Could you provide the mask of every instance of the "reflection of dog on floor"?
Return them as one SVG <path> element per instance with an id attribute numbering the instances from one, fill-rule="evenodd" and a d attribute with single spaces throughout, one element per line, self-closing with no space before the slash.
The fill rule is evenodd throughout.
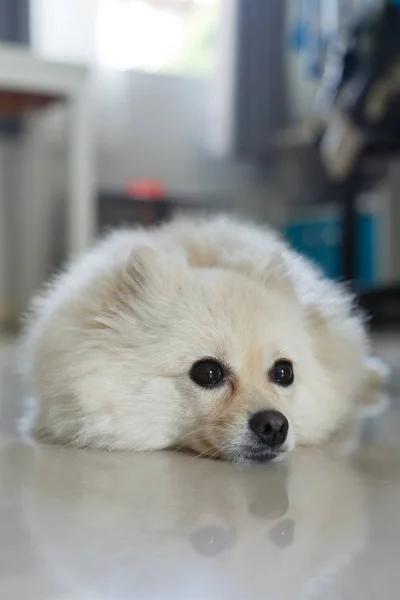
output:
<path id="1" fill-rule="evenodd" d="M 380 364 L 371 362 L 363 321 L 354 311 L 351 298 L 343 288 L 325 279 L 308 261 L 296 255 L 272 232 L 222 218 L 200 222 L 177 222 L 157 229 L 116 232 L 59 277 L 35 303 L 26 338 L 26 361 L 40 405 L 35 431 L 41 439 L 87 447 L 147 450 L 182 446 L 206 455 L 244 462 L 263 462 L 280 456 L 298 444 L 311 445 L 324 441 L 349 415 L 356 404 L 372 389 L 367 402 L 373 404 L 384 375 Z"/>
<path id="2" fill-rule="evenodd" d="M 255 468 L 249 469 L 227 463 L 199 460 L 189 455 L 168 452 L 144 454 L 98 453 L 47 446 L 38 451 L 23 492 L 25 520 L 38 552 L 44 556 L 50 571 L 62 575 L 67 588 L 74 597 L 85 592 L 96 598 L 197 598 L 202 599 L 261 598 L 278 598 L 282 600 L 310 597 L 311 590 L 320 598 L 334 577 L 351 562 L 363 544 L 367 529 L 363 486 L 356 475 L 345 463 L 314 449 L 299 449 L 292 453 L 285 464 L 271 465 L 270 469 Z"/>

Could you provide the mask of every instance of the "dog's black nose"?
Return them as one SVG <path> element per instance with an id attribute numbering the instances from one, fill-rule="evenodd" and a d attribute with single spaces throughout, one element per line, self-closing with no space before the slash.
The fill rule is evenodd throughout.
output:
<path id="1" fill-rule="evenodd" d="M 289 426 L 287 418 L 280 412 L 272 410 L 262 410 L 251 415 L 248 422 L 250 428 L 257 436 L 259 441 L 266 445 L 273 447 L 279 446 L 284 443 L 287 437 Z"/>

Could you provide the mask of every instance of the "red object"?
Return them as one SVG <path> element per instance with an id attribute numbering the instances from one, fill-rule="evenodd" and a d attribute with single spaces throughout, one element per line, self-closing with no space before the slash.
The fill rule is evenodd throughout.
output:
<path id="1" fill-rule="evenodd" d="M 127 183 L 125 190 L 126 190 L 127 194 L 135 198 L 153 200 L 159 200 L 164 199 L 166 195 L 166 191 L 162 183 L 156 180 L 150 179 L 136 179 Z"/>

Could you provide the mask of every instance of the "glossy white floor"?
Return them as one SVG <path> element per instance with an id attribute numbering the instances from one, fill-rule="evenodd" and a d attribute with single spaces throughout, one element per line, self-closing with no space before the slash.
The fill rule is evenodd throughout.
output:
<path id="1" fill-rule="evenodd" d="M 396 381 L 400 382 L 400 336 L 379 340 L 378 349 L 395 367 L 392 387 L 393 407 L 378 421 L 367 421 L 362 428 L 358 448 L 353 435 L 344 437 L 341 453 L 328 448 L 296 451 L 285 464 L 245 467 L 172 453 L 132 454 L 99 453 L 48 446 L 35 446 L 18 436 L 17 422 L 23 411 L 23 392 L 13 371 L 16 361 L 13 343 L 0 346 L 0 598 L 6 600 L 124 600 L 223 600 L 291 600 L 315 598 L 327 600 L 373 600 L 398 597 L 400 586 L 400 520 L 397 515 L 400 502 L 400 403 L 396 406 Z M 353 444 L 354 452 L 349 459 L 344 456 Z"/>

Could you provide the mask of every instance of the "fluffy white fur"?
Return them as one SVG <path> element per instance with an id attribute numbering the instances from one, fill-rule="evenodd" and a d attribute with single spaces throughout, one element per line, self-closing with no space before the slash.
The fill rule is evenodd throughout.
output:
<path id="1" fill-rule="evenodd" d="M 290 425 L 285 451 L 297 444 L 317 444 L 327 439 L 352 413 L 371 385 L 379 385 L 381 378 L 375 363 L 371 368 L 368 340 L 361 317 L 354 312 L 351 298 L 344 288 L 325 279 L 315 267 L 286 246 L 272 231 L 222 218 L 193 222 L 179 221 L 151 230 L 120 231 L 111 235 L 50 284 L 45 293 L 34 301 L 26 332 L 24 361 L 40 404 L 34 431 L 39 438 L 64 444 L 111 449 L 149 450 L 180 446 L 212 456 L 242 461 L 242 449 L 248 439 L 248 415 L 265 407 L 282 411 Z M 192 365 L 203 357 L 214 357 L 231 368 L 232 379 L 215 390 L 198 388 L 188 375 Z M 286 389 L 269 382 L 267 374 L 274 361 L 283 358 L 293 361 L 295 374 L 294 384 Z"/>

